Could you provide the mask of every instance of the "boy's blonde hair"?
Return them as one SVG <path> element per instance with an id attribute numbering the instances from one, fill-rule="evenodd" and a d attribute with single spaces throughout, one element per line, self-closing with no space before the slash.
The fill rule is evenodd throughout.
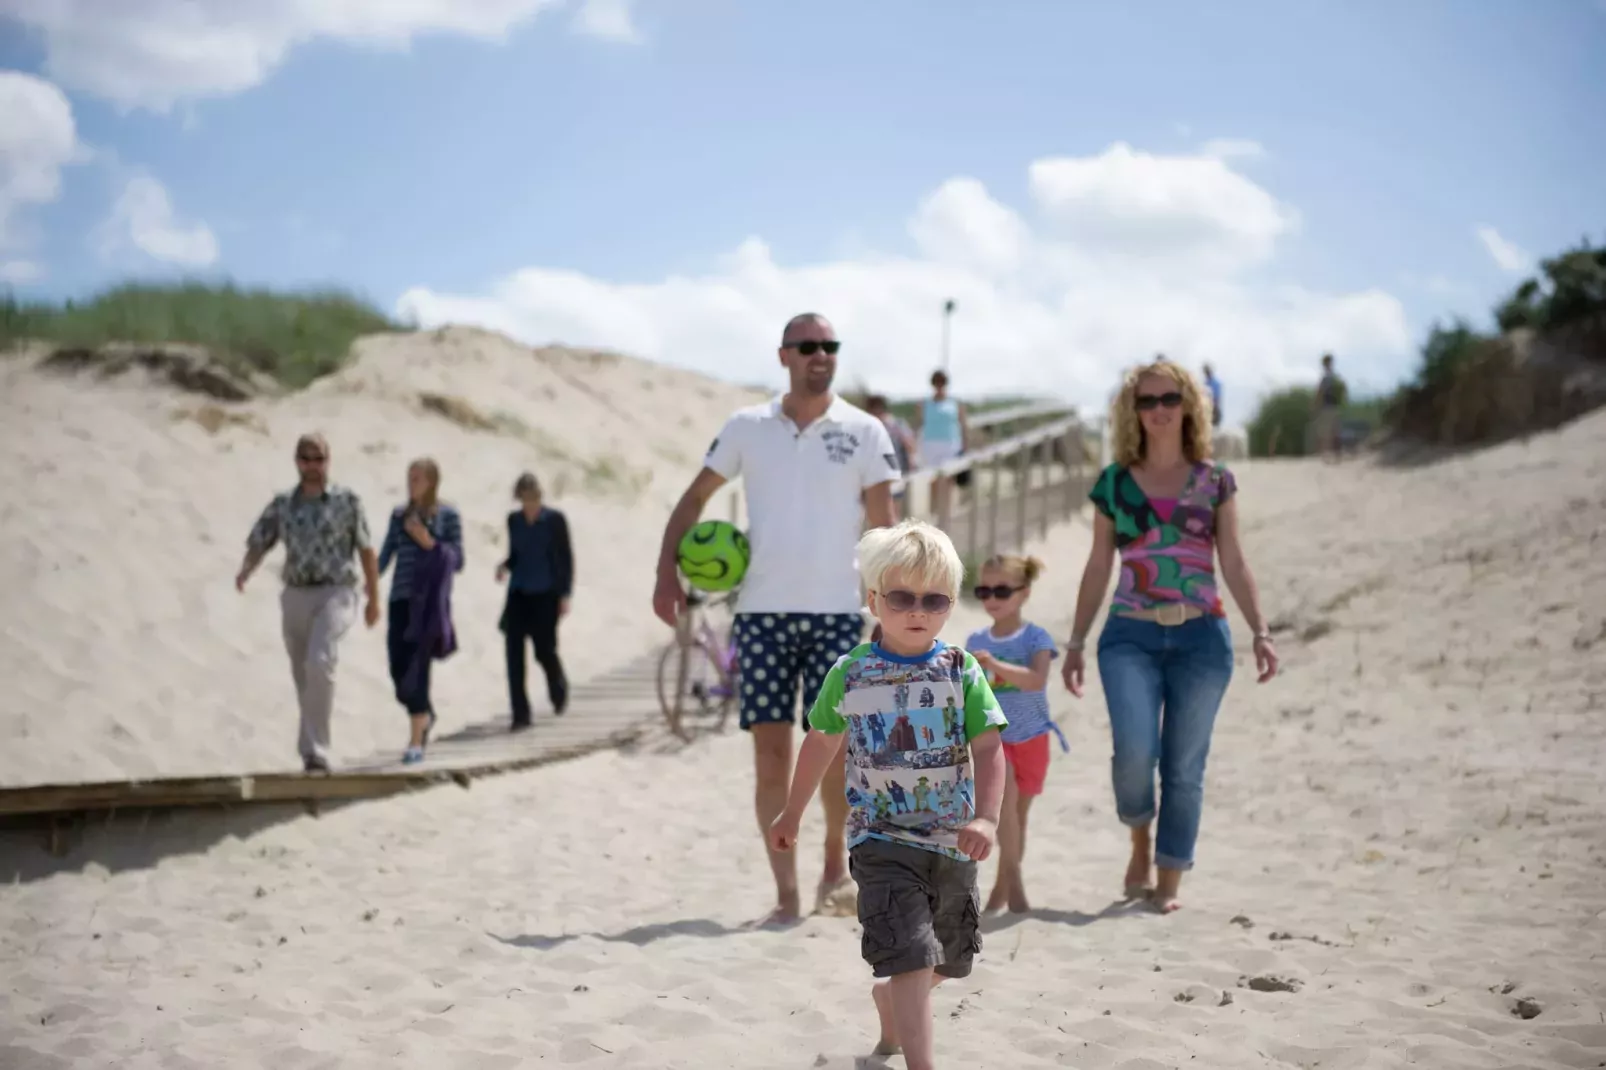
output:
<path id="1" fill-rule="evenodd" d="M 995 569 L 1014 576 L 1019 576 L 1026 585 L 1031 585 L 1046 567 L 1042 561 L 1034 556 L 1027 556 L 1008 554 L 996 554 L 983 562 L 982 570 Z"/>
<path id="2" fill-rule="evenodd" d="M 867 589 L 879 592 L 884 578 L 888 573 L 897 572 L 908 582 L 928 585 L 928 589 L 957 599 L 964 574 L 964 566 L 950 538 L 940 528 L 911 517 L 890 528 L 875 528 L 865 533 L 858 544 L 858 557 L 861 576 Z"/>

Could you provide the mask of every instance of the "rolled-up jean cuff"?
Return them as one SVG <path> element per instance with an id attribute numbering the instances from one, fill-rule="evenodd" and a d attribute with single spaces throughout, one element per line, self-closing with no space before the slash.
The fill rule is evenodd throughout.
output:
<path id="1" fill-rule="evenodd" d="M 1142 814 L 1133 816 L 1118 815 L 1119 820 L 1126 826 L 1134 828 L 1149 825 L 1154 819 L 1157 813 L 1153 810 L 1149 810 Z"/>
<path id="2" fill-rule="evenodd" d="M 1194 862 L 1190 860 L 1183 860 L 1167 855 L 1156 853 L 1154 860 L 1155 867 L 1177 871 L 1190 871 L 1194 866 Z"/>

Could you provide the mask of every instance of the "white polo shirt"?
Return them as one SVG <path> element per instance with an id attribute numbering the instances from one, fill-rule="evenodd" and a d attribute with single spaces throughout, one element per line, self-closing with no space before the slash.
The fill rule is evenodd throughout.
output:
<path id="1" fill-rule="evenodd" d="M 897 460 L 890 435 L 881 421 L 837 396 L 823 416 L 802 430 L 782 413 L 780 399 L 739 410 L 728 419 L 704 459 L 705 466 L 729 480 L 742 476 L 746 493 L 751 562 L 738 597 L 737 612 L 858 613 L 863 603 L 855 549 L 863 526 L 863 490 L 898 478 Z"/>

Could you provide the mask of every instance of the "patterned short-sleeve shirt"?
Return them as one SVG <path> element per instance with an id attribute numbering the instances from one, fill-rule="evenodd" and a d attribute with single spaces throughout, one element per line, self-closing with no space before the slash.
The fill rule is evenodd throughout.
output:
<path id="1" fill-rule="evenodd" d="M 363 507 L 357 494 L 344 486 L 328 485 L 319 497 L 305 499 L 297 488 L 277 495 L 264 510 L 248 535 L 248 549 L 261 556 L 282 540 L 285 546 L 284 582 L 289 586 L 356 585 L 358 575 L 353 556 L 360 550 L 373 547 Z"/>
<path id="2" fill-rule="evenodd" d="M 1008 725 L 980 666 L 967 651 L 938 642 L 930 653 L 916 657 L 897 656 L 872 643 L 861 644 L 842 657 L 828 673 L 809 716 L 812 728 L 831 735 L 847 734 L 845 767 L 849 846 L 871 839 L 913 846 L 967 862 L 970 858 L 958 850 L 958 830 L 976 817 L 970 742 L 983 732 Z"/>
<path id="3" fill-rule="evenodd" d="M 1226 613 L 1215 582 L 1214 551 L 1216 509 L 1237 491 L 1232 472 L 1221 464 L 1196 463 L 1168 518 L 1163 516 L 1126 467 L 1112 464 L 1103 470 L 1088 496 L 1100 513 L 1114 522 L 1115 540 L 1121 559 L 1121 573 L 1111 604 L 1122 609 L 1147 610 L 1173 603 L 1192 605 L 1215 617 Z"/>

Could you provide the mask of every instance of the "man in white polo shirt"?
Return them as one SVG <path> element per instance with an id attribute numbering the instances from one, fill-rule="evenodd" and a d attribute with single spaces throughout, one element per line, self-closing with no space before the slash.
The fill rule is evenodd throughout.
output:
<path id="1" fill-rule="evenodd" d="M 752 734 L 755 752 L 755 811 L 761 835 L 786 805 L 792 767 L 794 722 L 808 723 L 796 714 L 799 692 L 805 709 L 812 703 L 828 670 L 863 639 L 862 594 L 855 551 L 866 518 L 872 527 L 893 525 L 892 483 L 900 475 L 891 438 L 881 421 L 832 394 L 839 342 L 825 317 L 811 313 L 794 317 L 784 329 L 778 358 L 789 374 L 789 389 L 781 398 L 739 410 L 728 419 L 711 446 L 700 471 L 668 519 L 658 565 L 653 611 L 671 626 L 687 605 L 676 565 L 682 535 L 698 522 L 708 500 L 727 480 L 744 477 L 752 558 L 738 598 L 734 633 L 739 653 L 741 727 Z M 820 793 L 826 816 L 825 862 L 815 908 L 854 913 L 845 842 L 846 801 L 843 769 L 839 762 L 829 773 Z M 767 921 L 786 922 L 802 916 L 793 852 L 769 854 L 779 902 Z"/>

